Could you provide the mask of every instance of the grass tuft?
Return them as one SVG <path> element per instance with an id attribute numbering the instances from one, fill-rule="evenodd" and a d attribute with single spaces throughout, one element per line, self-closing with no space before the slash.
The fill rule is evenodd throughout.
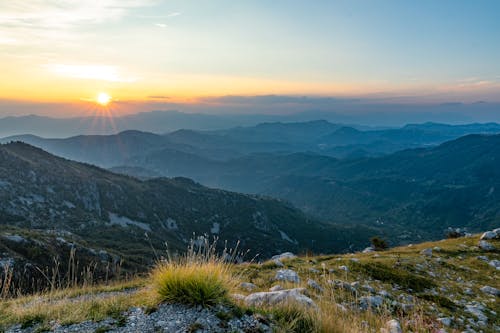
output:
<path id="1" fill-rule="evenodd" d="M 198 305 L 205 307 L 209 307 L 224 303 L 229 304 L 229 292 L 236 287 L 236 279 L 231 272 L 231 257 L 226 250 L 219 256 L 216 251 L 216 242 L 209 244 L 205 241 L 202 245 L 196 245 L 193 241 L 186 254 L 180 258 L 174 259 L 169 258 L 167 261 L 159 263 L 156 268 L 152 271 L 151 276 L 153 283 L 161 301 L 172 303 L 179 303 L 193 306 Z"/>

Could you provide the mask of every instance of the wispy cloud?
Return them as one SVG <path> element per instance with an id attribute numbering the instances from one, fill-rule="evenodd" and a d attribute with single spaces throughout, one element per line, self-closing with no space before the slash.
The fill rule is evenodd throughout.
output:
<path id="1" fill-rule="evenodd" d="M 60 76 L 72 78 L 83 79 L 89 79 L 105 81 L 116 82 L 133 82 L 137 80 L 134 78 L 123 77 L 116 66 L 96 65 L 79 65 L 57 64 L 48 64 L 43 66 L 53 73 Z"/>
<path id="2" fill-rule="evenodd" d="M 160 23 L 155 23 L 154 25 L 161 28 L 165 28 L 168 26 L 166 24 Z"/>

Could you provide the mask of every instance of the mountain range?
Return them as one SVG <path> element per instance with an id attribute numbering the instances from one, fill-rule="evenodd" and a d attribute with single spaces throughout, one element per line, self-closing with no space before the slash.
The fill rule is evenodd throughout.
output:
<path id="1" fill-rule="evenodd" d="M 334 251 L 340 252 L 355 248 L 361 248 L 376 231 L 356 226 L 337 226 L 325 223 L 306 215 L 299 210 L 280 200 L 207 188 L 185 178 L 157 178 L 143 181 L 127 176 L 118 174 L 87 164 L 66 160 L 24 143 L 16 142 L 0 146 L 0 222 L 3 226 L 0 235 L 0 253 L 20 263 L 51 264 L 50 251 L 55 243 L 80 244 L 86 254 L 103 251 L 124 261 L 123 268 L 129 271 L 141 271 L 150 265 L 154 252 L 166 255 L 165 243 L 173 253 L 185 249 L 190 240 L 200 237 L 221 239 L 221 243 L 227 240 L 227 246 L 234 247 L 238 241 L 241 249 L 250 251 L 249 255 L 265 258 L 283 250 L 322 252 Z"/>

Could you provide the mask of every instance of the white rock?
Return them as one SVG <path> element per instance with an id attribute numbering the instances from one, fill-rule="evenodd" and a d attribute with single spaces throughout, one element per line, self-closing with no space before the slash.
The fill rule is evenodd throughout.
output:
<path id="1" fill-rule="evenodd" d="M 496 269 L 496 270 L 500 270 L 500 260 L 498 260 L 494 259 L 496 260 L 492 260 L 487 264 L 490 266 Z"/>
<path id="2" fill-rule="evenodd" d="M 273 292 L 275 291 L 279 291 L 283 290 L 283 287 L 280 285 L 276 285 L 274 286 L 270 288 L 269 287 L 269 291 Z"/>
<path id="3" fill-rule="evenodd" d="M 293 259 L 297 258 L 297 256 L 290 252 L 287 252 L 271 257 L 272 260 L 276 260 L 275 259 L 282 261 L 280 260 L 289 259 Z"/>
<path id="4" fill-rule="evenodd" d="M 252 291 L 258 288 L 257 287 L 255 284 L 247 282 L 242 282 L 240 285 L 241 288 L 247 291 Z"/>
<path id="5" fill-rule="evenodd" d="M 295 283 L 299 283 L 300 281 L 300 279 L 298 275 L 295 271 L 288 269 L 277 270 L 275 277 L 275 280 L 280 281 L 286 281 Z"/>
<path id="6" fill-rule="evenodd" d="M 425 256 L 430 257 L 432 256 L 432 252 L 433 252 L 432 248 L 427 248 L 423 250 L 420 253 Z"/>
<path id="7" fill-rule="evenodd" d="M 488 231 L 484 233 L 483 233 L 481 237 L 480 236 L 480 240 L 489 240 L 494 239 L 498 237 L 497 233 L 493 231 Z"/>
<path id="8" fill-rule="evenodd" d="M 307 284 L 310 287 L 318 291 L 319 292 L 323 292 L 323 289 L 316 281 L 312 279 L 308 279 Z"/>
<path id="9" fill-rule="evenodd" d="M 401 333 L 403 332 L 400 324 L 398 320 L 394 319 L 392 319 L 387 322 L 385 326 L 386 329 L 385 332 L 392 333 Z"/>
<path id="10" fill-rule="evenodd" d="M 444 318 L 438 318 L 438 321 L 443 325 L 447 327 L 449 327 L 450 326 L 452 321 L 451 318 L 447 317 L 442 317 Z"/>
<path id="11" fill-rule="evenodd" d="M 483 312 L 481 307 L 476 305 L 466 305 L 464 310 L 474 315 L 478 320 L 482 321 L 487 322 L 488 318 L 487 317 Z"/>
<path id="12" fill-rule="evenodd" d="M 246 297 L 245 295 L 239 294 L 231 294 L 231 297 L 236 300 L 239 301 L 244 301 Z"/>
<path id="13" fill-rule="evenodd" d="M 376 308 L 380 307 L 383 303 L 383 298 L 380 296 L 366 296 L 360 298 L 360 302 L 361 308 L 366 309 L 370 308 L 371 307 Z"/>
<path id="14" fill-rule="evenodd" d="M 278 259 L 274 259 L 272 260 L 276 266 L 280 267 L 284 267 L 284 264 Z"/>
<path id="15" fill-rule="evenodd" d="M 495 250 L 495 247 L 490 243 L 484 240 L 481 240 L 478 245 L 480 249 L 481 249 L 485 251 L 491 251 Z"/>
<path id="16" fill-rule="evenodd" d="M 489 286 L 484 286 L 479 289 L 484 293 L 496 296 L 499 296 L 500 294 L 500 290 L 496 288 Z"/>
<path id="17" fill-rule="evenodd" d="M 373 247 L 369 247 L 365 248 L 362 252 L 363 253 L 370 253 L 375 251 Z"/>
<path id="18" fill-rule="evenodd" d="M 339 269 L 344 271 L 347 272 L 349 271 L 349 268 L 347 266 L 343 265 L 338 267 L 340 268 Z"/>
<path id="19" fill-rule="evenodd" d="M 290 301 L 294 301 L 300 304 L 304 305 L 308 307 L 317 307 L 313 300 L 306 296 L 301 293 L 306 289 L 302 288 L 291 289 L 271 292 L 261 292 L 255 293 L 248 295 L 245 299 L 245 303 L 249 306 L 261 306 L 266 305 L 271 306 Z"/>

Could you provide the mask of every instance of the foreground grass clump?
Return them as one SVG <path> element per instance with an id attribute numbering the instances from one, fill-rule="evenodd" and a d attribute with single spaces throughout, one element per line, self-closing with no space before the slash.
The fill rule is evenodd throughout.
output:
<path id="1" fill-rule="evenodd" d="M 188 252 L 182 257 L 174 259 L 170 258 L 164 262 L 160 262 L 151 274 L 154 287 L 159 296 L 160 300 L 171 303 L 179 303 L 189 305 L 200 305 L 204 307 L 210 307 L 218 304 L 229 303 L 229 297 L 230 291 L 234 289 L 236 285 L 236 279 L 231 272 L 231 264 L 233 256 L 225 250 L 222 255 L 218 255 L 216 251 L 216 243 L 212 244 L 205 242 L 199 246 L 195 246 L 194 243 L 188 248 Z"/>

